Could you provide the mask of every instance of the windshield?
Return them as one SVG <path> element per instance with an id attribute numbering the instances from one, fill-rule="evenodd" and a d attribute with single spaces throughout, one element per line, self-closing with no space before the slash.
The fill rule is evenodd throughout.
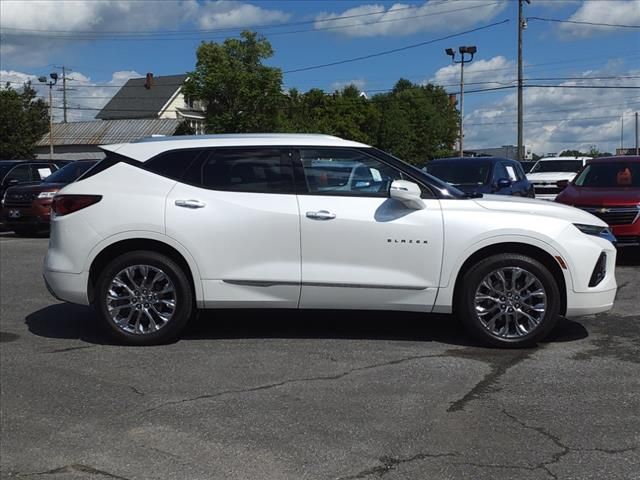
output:
<path id="1" fill-rule="evenodd" d="M 77 162 L 69 163 L 46 178 L 42 183 L 62 183 L 67 184 L 73 182 L 81 175 L 95 164 L 97 162 L 83 161 L 79 161 Z"/>
<path id="2" fill-rule="evenodd" d="M 544 161 L 538 161 L 531 170 L 530 173 L 557 172 L 578 172 L 582 168 L 583 164 L 583 160 L 546 160 Z"/>
<path id="3" fill-rule="evenodd" d="M 488 162 L 456 160 L 439 162 L 435 161 L 428 163 L 425 170 L 430 174 L 450 184 L 457 185 L 482 185 L 488 182 L 491 171 L 491 164 Z"/>
<path id="4" fill-rule="evenodd" d="M 637 187 L 640 187 L 640 163 L 629 163 L 619 162 L 621 163 L 595 164 L 588 164 L 585 168 L 577 177 L 574 184 L 578 186 L 597 188 Z"/>

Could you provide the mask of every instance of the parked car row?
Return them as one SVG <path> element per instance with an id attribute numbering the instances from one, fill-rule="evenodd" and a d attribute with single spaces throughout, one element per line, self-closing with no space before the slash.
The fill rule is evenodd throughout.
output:
<path id="1" fill-rule="evenodd" d="M 497 157 L 465 157 L 461 158 L 451 158 L 437 159 L 430 161 L 424 169 L 428 173 L 467 193 L 480 193 L 534 197 L 534 189 L 528 180 L 522 167 L 518 161 Z"/>
<path id="2" fill-rule="evenodd" d="M 640 158 L 626 156 L 595 159 L 588 157 L 550 157 L 537 160 L 526 175 L 523 162 L 497 157 L 473 157 L 436 159 L 429 162 L 424 171 L 469 194 L 490 194 L 520 196 L 555 201 L 583 209 L 606 221 L 612 227 L 618 246 L 640 245 Z M 49 226 L 52 198 L 59 189 L 75 180 L 98 161 L 94 160 L 62 161 L 22 160 L 0 160 L 0 184 L 2 195 L 2 209 L 0 220 L 5 227 L 21 235 L 47 230 Z M 367 191 L 378 187 L 374 177 L 364 179 L 362 171 L 349 163 L 330 161 L 325 166 L 323 175 L 315 179 L 319 193 L 324 189 L 356 189 Z"/>
<path id="3" fill-rule="evenodd" d="M 584 210 L 600 218 L 609 224 L 613 231 L 618 246 L 640 246 L 640 157 L 623 156 L 593 159 L 589 157 L 551 157 L 539 159 L 525 177 L 521 163 L 513 160 L 489 157 L 462 157 L 431 160 L 423 170 L 468 193 L 482 193 L 527 196 L 567 204 Z"/>

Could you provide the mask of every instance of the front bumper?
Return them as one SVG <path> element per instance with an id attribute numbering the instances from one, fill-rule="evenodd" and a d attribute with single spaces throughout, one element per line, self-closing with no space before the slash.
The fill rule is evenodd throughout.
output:
<path id="1" fill-rule="evenodd" d="M 577 317 L 605 312 L 612 309 L 617 289 L 617 288 L 607 290 L 585 293 L 570 292 L 568 295 L 568 301 L 566 315 L 567 318 Z"/>

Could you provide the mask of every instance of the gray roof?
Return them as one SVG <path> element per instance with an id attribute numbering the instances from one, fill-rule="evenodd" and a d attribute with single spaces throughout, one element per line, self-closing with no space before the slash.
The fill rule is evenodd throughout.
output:
<path id="1" fill-rule="evenodd" d="M 150 89 L 145 89 L 146 78 L 131 79 L 126 82 L 96 116 L 96 118 L 105 120 L 118 119 L 157 118 L 158 114 L 162 108 L 181 87 L 188 75 L 174 75 L 153 77 L 153 82 Z"/>
<path id="2" fill-rule="evenodd" d="M 53 135 L 54 145 L 97 145 L 132 142 L 153 135 L 172 135 L 181 121 L 177 119 L 125 119 L 121 120 L 108 120 L 81 122 L 53 123 Z M 49 146 L 49 132 L 38 141 L 37 146 Z"/>

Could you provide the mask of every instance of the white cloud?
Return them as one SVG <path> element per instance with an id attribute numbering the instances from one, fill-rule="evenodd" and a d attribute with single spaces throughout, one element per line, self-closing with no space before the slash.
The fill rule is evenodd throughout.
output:
<path id="1" fill-rule="evenodd" d="M 513 84 L 516 73 L 516 69 L 515 62 L 507 60 L 504 56 L 497 56 L 488 60 L 480 59 L 465 65 L 464 76 L 465 83 L 469 89 L 484 88 L 489 88 Z M 428 82 L 440 85 L 458 85 L 460 81 L 460 64 L 453 64 L 439 69 Z M 451 91 L 456 89 L 448 88 Z"/>
<path id="2" fill-rule="evenodd" d="M 621 116 L 625 114 L 625 122 L 631 123 L 634 113 L 640 105 L 640 95 L 629 90 L 605 89 L 572 89 L 555 87 L 551 88 L 525 88 L 524 93 L 524 141 L 538 154 L 562 151 L 568 149 L 588 150 L 594 144 L 599 150 L 613 152 L 620 144 L 620 132 Z M 516 93 L 511 93 L 500 100 L 489 103 L 475 109 L 465 116 L 465 146 L 469 148 L 492 147 L 515 144 L 517 135 L 516 114 Z M 596 79 L 562 82 L 558 85 L 623 85 L 640 86 L 640 80 L 636 79 Z M 611 75 L 610 71 L 589 71 L 571 76 L 598 76 Z M 619 75 L 624 76 L 640 76 L 640 70 L 630 70 Z M 631 142 L 630 128 L 625 128 L 629 134 L 625 136 L 627 145 Z"/>
<path id="3" fill-rule="evenodd" d="M 640 25 L 640 0 L 611 0 L 605 1 L 587 0 L 580 7 L 568 20 L 574 21 L 630 25 Z M 560 26 L 560 31 L 564 34 L 568 36 L 580 38 L 591 36 L 597 33 L 617 33 L 628 30 L 612 27 L 581 25 L 567 23 Z"/>
<path id="4" fill-rule="evenodd" d="M 444 2 L 440 0 L 429 0 L 421 5 L 412 5 L 397 3 L 386 9 L 384 5 L 376 4 L 366 4 L 351 8 L 339 13 L 323 13 L 316 16 L 315 29 L 329 29 L 339 34 L 356 37 L 391 36 L 403 36 L 425 31 L 440 31 L 464 28 L 493 18 L 507 7 L 508 2 L 503 0 L 496 0 L 488 2 L 484 0 L 469 0 L 458 6 L 453 2 Z M 337 19 L 337 17 L 353 17 Z"/>
<path id="5" fill-rule="evenodd" d="M 336 81 L 331 84 L 332 90 L 341 90 L 348 86 L 353 85 L 357 87 L 361 91 L 363 91 L 366 84 L 366 79 L 352 79 L 354 80 L 340 81 Z"/>
<path id="6" fill-rule="evenodd" d="M 82 121 L 93 120 L 99 111 L 117 92 L 119 87 L 131 78 L 136 78 L 144 76 L 134 71 L 118 71 L 113 73 L 109 81 L 99 83 L 79 72 L 71 72 L 67 77 L 67 91 L 68 121 Z M 12 82 L 12 88 L 18 88 L 27 81 L 31 81 L 33 87 L 37 92 L 38 96 L 48 102 L 49 88 L 46 84 L 40 83 L 35 75 L 17 71 L 0 70 L 0 85 L 4 86 L 6 82 Z M 53 89 L 54 121 L 61 121 L 63 117 L 63 95 L 61 81 Z"/>
<path id="7" fill-rule="evenodd" d="M 146 0 L 142 1 L 116 0 L 95 1 L 91 0 L 33 0 L 29 1 L 1 0 L 0 5 L 0 16 L 3 38 L 0 53 L 5 58 L 17 59 L 21 65 L 35 65 L 46 63 L 45 59 L 51 57 L 51 52 L 64 48 L 70 42 L 89 41 L 106 36 L 114 32 L 127 34 L 163 30 L 169 31 L 176 30 L 185 25 L 194 25 L 202 29 L 233 28 L 282 22 L 291 16 L 283 11 L 267 9 L 248 3 L 229 0 L 209 0 L 202 2 L 195 0 L 180 1 L 176 0 Z M 46 35 L 47 48 L 43 50 L 43 35 Z"/>
<path id="8" fill-rule="evenodd" d="M 292 16 L 285 12 L 277 10 L 270 10 L 250 4 L 246 4 L 230 1 L 211 1 L 206 3 L 196 12 L 198 24 L 202 29 L 227 28 L 232 28 L 242 26 L 247 26 L 262 25 L 286 22 Z"/>

